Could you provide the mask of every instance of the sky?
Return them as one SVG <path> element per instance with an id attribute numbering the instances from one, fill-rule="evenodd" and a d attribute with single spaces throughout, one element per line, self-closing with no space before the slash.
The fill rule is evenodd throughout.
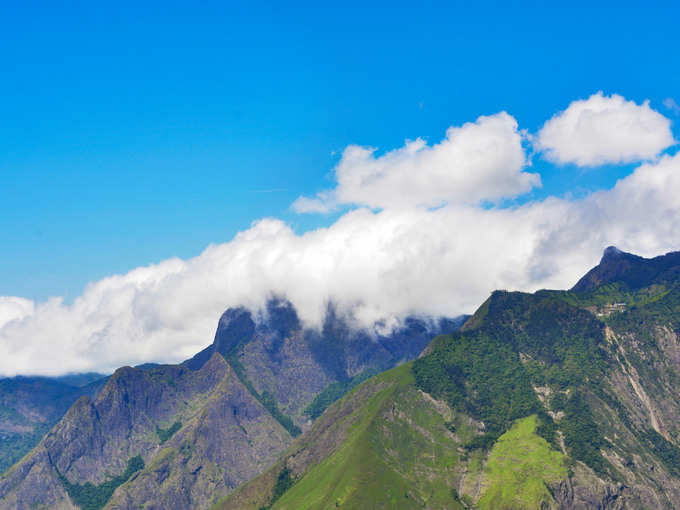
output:
<path id="1" fill-rule="evenodd" d="M 360 325 L 397 322 L 407 313 L 454 315 L 472 312 L 494 288 L 568 287 L 594 263 L 609 243 L 648 257 L 680 248 L 679 157 L 680 74 L 673 56 L 680 43 L 676 23 L 680 10 L 674 3 L 524 3 L 521 8 L 505 3 L 294 3 L 177 2 L 98 5 L 71 3 L 17 3 L 5 7 L 0 22 L 0 297 L 0 375 L 104 370 L 147 361 L 180 361 L 210 342 L 221 310 L 241 303 L 256 309 L 272 292 L 290 298 L 308 325 L 318 324 L 326 302 L 339 301 Z"/>

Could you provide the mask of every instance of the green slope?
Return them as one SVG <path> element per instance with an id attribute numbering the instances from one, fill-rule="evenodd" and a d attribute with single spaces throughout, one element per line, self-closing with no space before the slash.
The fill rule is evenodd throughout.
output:
<path id="1" fill-rule="evenodd" d="M 535 433 L 540 421 L 534 415 L 517 421 L 510 430 L 501 436 L 492 448 L 484 474 L 483 485 L 488 487 L 476 505 L 481 510 L 495 510 L 507 508 L 533 508 L 554 507 L 555 502 L 549 489 L 549 484 L 555 484 L 566 478 L 568 474 L 565 463 L 566 457 L 560 452 L 556 451 L 542 438 Z"/>
<path id="2" fill-rule="evenodd" d="M 567 477 L 564 457 L 535 432 L 541 421 L 535 414 L 520 420 L 496 442 L 491 451 L 469 449 L 481 435 L 479 423 L 419 390 L 412 372 L 412 364 L 408 364 L 375 377 L 331 407 L 312 431 L 304 435 L 279 463 L 223 501 L 217 508 L 226 509 L 318 510 L 336 508 L 359 509 L 453 509 L 470 507 L 479 498 L 479 508 L 539 508 L 543 501 L 555 507 L 548 486 Z M 524 494 L 521 500 L 535 506 L 524 507 L 512 506 L 519 491 Z"/>
<path id="3" fill-rule="evenodd" d="M 276 466 L 226 499 L 218 508 L 324 509 L 329 508 L 463 508 L 458 500 L 454 482 L 461 475 L 461 457 L 465 453 L 459 448 L 462 437 L 468 440 L 475 433 L 469 421 L 451 410 L 447 405 L 434 401 L 416 388 L 410 363 L 373 378 L 333 405 Z M 275 487 L 282 469 L 289 469 L 295 484 L 277 499 Z M 457 427 L 457 435 L 450 431 Z"/>
<path id="4" fill-rule="evenodd" d="M 336 507 L 345 508 L 383 508 L 400 509 L 421 508 L 425 505 L 431 508 L 459 508 L 448 483 L 459 461 L 460 454 L 456 450 L 457 443 L 452 439 L 443 416 L 415 389 L 409 366 L 404 366 L 383 377 L 390 385 L 378 393 L 364 405 L 349 429 L 345 443 L 330 456 L 312 469 L 274 504 L 273 508 L 308 510 Z"/>

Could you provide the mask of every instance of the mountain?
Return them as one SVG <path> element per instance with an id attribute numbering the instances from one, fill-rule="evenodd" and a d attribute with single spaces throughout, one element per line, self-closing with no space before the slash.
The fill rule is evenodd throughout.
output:
<path id="1" fill-rule="evenodd" d="M 417 508 L 538 509 L 674 509 L 680 505 L 680 253 L 646 259 L 608 248 L 599 265 L 584 276 L 571 291 L 494 292 L 457 333 L 436 337 L 421 358 L 368 380 L 332 406 L 300 437 L 272 467 L 219 502 L 216 509 L 285 509 L 368 508 L 413 509 Z"/>
<path id="2" fill-rule="evenodd" d="M 656 284 L 673 284 L 680 276 L 680 252 L 673 252 L 650 259 L 645 258 L 621 251 L 613 246 L 606 248 L 599 264 L 591 270 L 571 289 L 575 292 L 582 293 L 596 290 L 601 287 L 609 285 L 614 285 L 630 291 L 634 291 Z"/>
<path id="3" fill-rule="evenodd" d="M 150 365 L 136 368 L 124 367 L 114 373 L 95 397 L 81 397 L 33 450 L 0 478 L 0 509 L 58 508 L 111 509 L 163 508 L 186 509 L 205 508 L 267 468 L 326 407 L 373 374 L 415 358 L 435 334 L 459 328 L 464 319 L 405 319 L 403 326 L 386 335 L 352 327 L 349 318 L 341 316 L 330 306 L 322 330 L 305 329 L 290 302 L 272 299 L 260 314 L 241 308 L 228 309 L 220 319 L 213 344 L 181 365 Z"/>
<path id="4" fill-rule="evenodd" d="M 321 330 L 316 330 L 303 327 L 292 305 L 285 300 L 271 299 L 260 317 L 255 317 L 248 309 L 236 308 L 227 310 L 220 319 L 214 343 L 184 364 L 195 369 L 199 367 L 215 352 L 219 352 L 237 372 L 241 380 L 294 437 L 307 428 L 327 406 L 347 391 L 369 377 L 403 362 L 416 358 L 437 333 L 456 331 L 468 317 L 428 319 L 409 317 L 405 319 L 402 326 L 385 334 L 353 327 L 347 317 L 339 315 L 334 306 L 329 306 Z"/>
<path id="5" fill-rule="evenodd" d="M 77 374 L 54 378 L 42 377 L 17 377 L 0 379 L 0 473 L 3 472 L 35 446 L 49 429 L 61 418 L 72 404 L 82 395 L 94 395 L 103 385 L 103 374 Z"/>
<path id="6" fill-rule="evenodd" d="M 175 497 L 196 498 L 196 504 L 202 504 L 204 495 L 218 492 L 227 483 L 238 485 L 273 461 L 277 453 L 290 442 L 290 436 L 250 394 L 221 356 L 215 354 L 200 370 L 194 371 L 185 367 L 169 365 L 148 370 L 126 367 L 117 370 L 94 400 L 82 396 L 29 455 L 7 472 L 0 486 L 3 508 L 33 508 L 40 505 L 72 509 L 74 504 L 86 508 L 102 507 L 117 487 L 133 474 L 127 467 L 135 466 L 137 472 L 148 463 L 155 480 L 166 482 L 165 499 L 158 493 L 146 494 L 144 498 L 164 502 L 167 509 Z M 140 473 L 135 473 L 140 483 L 145 480 Z M 180 470 L 172 470 L 178 462 Z"/>

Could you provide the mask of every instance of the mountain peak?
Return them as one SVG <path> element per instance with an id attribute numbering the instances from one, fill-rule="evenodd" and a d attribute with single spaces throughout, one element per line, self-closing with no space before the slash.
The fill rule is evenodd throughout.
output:
<path id="1" fill-rule="evenodd" d="M 604 251 L 601 259 L 600 264 L 608 260 L 621 257 L 623 255 L 630 255 L 622 251 L 615 246 L 607 246 Z"/>
<path id="2" fill-rule="evenodd" d="M 574 291 L 590 291 L 604 284 L 618 282 L 627 286 L 632 289 L 642 288 L 656 282 L 660 282 L 675 278 L 680 269 L 680 252 L 672 252 L 650 259 L 622 251 L 614 246 L 610 246 L 605 249 L 599 264 L 582 277 L 572 289 Z"/>

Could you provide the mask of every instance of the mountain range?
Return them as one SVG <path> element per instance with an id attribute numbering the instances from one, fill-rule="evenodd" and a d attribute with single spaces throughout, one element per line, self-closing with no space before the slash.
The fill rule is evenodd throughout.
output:
<path id="1" fill-rule="evenodd" d="M 599 265 L 585 275 L 570 291 L 494 292 L 457 333 L 436 337 L 421 358 L 373 378 L 331 407 L 271 468 L 227 497 L 217 509 L 425 508 L 532 509 L 671 509 L 680 507 L 680 385 L 680 279 L 680 252 L 647 260 L 609 247 Z"/>
<path id="2" fill-rule="evenodd" d="M 331 305 L 319 330 L 304 327 L 290 302 L 273 298 L 259 314 L 243 308 L 229 309 L 221 316 L 213 344 L 183 364 L 118 369 L 97 392 L 82 395 L 30 452 L 0 477 L 0 509 L 58 508 L 107 509 L 215 508 L 227 510 L 346 509 L 672 509 L 680 506 L 680 251 L 646 259 L 609 247 L 598 264 L 568 291 L 542 290 L 532 293 L 494 291 L 472 316 L 455 319 L 408 318 L 388 335 L 356 328 Z"/>
<path id="3" fill-rule="evenodd" d="M 94 396 L 104 384 L 104 375 L 95 373 L 55 377 L 17 377 L 0 379 L 0 472 L 3 472 L 35 446 L 49 429 L 61 418 L 72 404 L 82 395 Z"/>
<path id="4" fill-rule="evenodd" d="M 415 358 L 436 334 L 457 329 L 467 317 L 428 319 L 410 317 L 387 335 L 368 330 L 352 327 L 350 318 L 341 315 L 330 305 L 322 327 L 317 330 L 304 327 L 291 303 L 273 298 L 259 314 L 243 308 L 230 308 L 220 318 L 213 344 L 180 365 L 154 365 L 119 368 L 98 391 L 83 394 L 26 457 L 6 471 L 0 480 L 0 508 L 140 508 L 205 508 L 268 467 L 330 404 L 369 377 Z"/>

